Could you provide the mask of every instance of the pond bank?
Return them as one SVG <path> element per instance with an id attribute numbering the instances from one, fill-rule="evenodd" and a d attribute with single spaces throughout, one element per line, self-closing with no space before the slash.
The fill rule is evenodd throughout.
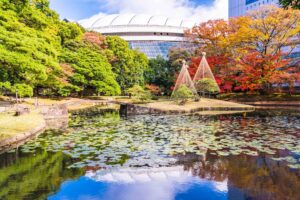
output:
<path id="1" fill-rule="evenodd" d="M 241 103 L 254 106 L 269 106 L 273 107 L 277 106 L 284 107 L 300 107 L 300 101 L 247 101 L 249 102 L 245 101 L 247 102 L 238 102 Z"/>
<path id="2" fill-rule="evenodd" d="M 13 127 L 10 129 L 2 129 L 2 132 L 6 130 L 7 131 L 11 131 L 10 134 L 0 139 L 0 154 L 4 152 L 17 147 L 23 144 L 27 141 L 37 136 L 45 131 L 47 126 L 45 121 L 42 116 L 32 118 L 31 114 L 27 114 L 30 116 L 25 116 L 25 115 L 17 117 L 15 117 L 16 123 L 16 127 Z M 30 124 L 27 122 L 31 122 L 33 121 L 28 121 L 29 120 L 27 119 L 36 120 L 32 123 Z M 24 119 L 27 120 L 27 121 L 22 120 Z M 21 127 L 19 128 L 15 128 L 17 127 Z"/>
<path id="3" fill-rule="evenodd" d="M 47 129 L 59 129 L 64 130 L 68 125 L 68 112 L 66 106 L 47 106 L 45 107 L 33 109 L 28 108 L 28 112 L 20 115 L 16 115 L 17 111 L 11 111 L 8 113 L 2 113 L 0 116 L 0 154 L 4 152 L 8 151 L 19 146 L 23 144 L 29 140 L 36 137 L 42 133 Z"/>
<path id="4" fill-rule="evenodd" d="M 137 104 L 131 103 L 124 101 L 119 101 L 115 103 L 121 104 L 121 112 L 124 114 L 190 114 L 202 111 L 248 111 L 255 110 L 254 106 L 237 103 L 224 101 L 220 100 L 212 99 L 201 98 L 201 100 L 197 102 L 193 101 L 189 102 L 183 106 L 179 105 L 172 101 L 164 101 L 156 102 L 141 104 Z"/>
<path id="5" fill-rule="evenodd" d="M 48 99 L 44 100 L 37 106 L 33 106 L 32 98 L 31 101 L 26 100 L 25 103 L 18 105 L 21 107 L 27 108 L 30 112 L 19 116 L 15 116 L 16 111 L 18 106 L 14 106 L 9 109 L 9 113 L 8 111 L 0 113 L 0 154 L 4 152 L 17 147 L 23 144 L 29 140 L 37 136 L 42 133 L 47 129 L 61 130 L 65 130 L 68 126 L 69 117 L 69 113 L 77 111 L 84 110 L 97 106 L 102 106 L 111 107 L 112 104 L 106 101 L 100 101 L 79 99 L 65 100 L 61 101 L 49 100 Z"/>
<path id="6" fill-rule="evenodd" d="M 35 128 L 44 123 L 44 120 L 42 115 L 37 111 L 32 111 L 31 113 L 25 114 L 18 116 L 15 115 L 16 112 L 2 113 L 0 115 L 0 140 L 6 139 L 16 135 L 20 133 L 23 133 Z"/>

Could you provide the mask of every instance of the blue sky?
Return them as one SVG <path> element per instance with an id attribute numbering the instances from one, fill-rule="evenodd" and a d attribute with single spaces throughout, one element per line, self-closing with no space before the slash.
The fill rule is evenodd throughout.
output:
<path id="1" fill-rule="evenodd" d="M 205 18 L 205 20 L 213 18 L 226 18 L 227 9 L 225 5 L 228 0 L 50 0 L 50 4 L 51 8 L 58 12 L 61 18 L 65 18 L 76 21 L 83 19 L 86 19 L 98 14 L 132 13 L 157 14 L 161 15 L 165 15 L 170 17 L 191 18 L 195 19 L 200 18 Z"/>

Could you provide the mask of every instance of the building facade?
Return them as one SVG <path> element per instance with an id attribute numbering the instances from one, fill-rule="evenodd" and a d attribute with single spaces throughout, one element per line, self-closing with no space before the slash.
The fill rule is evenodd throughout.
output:
<path id="1" fill-rule="evenodd" d="M 133 49 L 137 49 L 141 51 L 146 54 L 150 58 L 154 58 L 160 55 L 164 58 L 167 58 L 168 54 L 170 48 L 174 47 L 178 47 L 189 48 L 190 43 L 186 41 L 184 35 L 184 31 L 196 25 L 191 21 L 179 19 L 175 19 L 162 16 L 156 16 L 137 14 L 115 14 L 113 15 L 107 15 L 105 16 L 81 21 L 80 24 L 84 27 L 89 30 L 98 32 L 104 35 L 115 35 L 119 36 L 128 42 L 130 47 Z"/>
<path id="2" fill-rule="evenodd" d="M 229 0 L 229 17 L 236 17 L 244 15 L 248 12 L 254 10 L 258 9 L 260 6 L 265 5 L 272 5 L 279 6 L 279 0 Z"/>

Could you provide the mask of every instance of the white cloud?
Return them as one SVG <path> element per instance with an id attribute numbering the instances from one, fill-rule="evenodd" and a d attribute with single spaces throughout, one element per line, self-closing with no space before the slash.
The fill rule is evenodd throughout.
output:
<path id="1" fill-rule="evenodd" d="M 99 0 L 101 3 L 101 10 L 106 10 L 110 13 L 131 13 L 140 14 L 161 15 L 170 17 L 186 19 L 191 20 L 197 23 L 205 21 L 212 19 L 228 19 L 228 0 L 214 0 L 211 6 L 202 5 L 198 5 L 189 0 Z M 102 15 L 108 12 L 104 12 L 97 15 Z"/>

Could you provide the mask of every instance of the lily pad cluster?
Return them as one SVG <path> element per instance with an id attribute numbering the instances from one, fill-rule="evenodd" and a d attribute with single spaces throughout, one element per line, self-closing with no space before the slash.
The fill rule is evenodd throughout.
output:
<path id="1" fill-rule="evenodd" d="M 119 117 L 118 113 L 109 113 L 104 115 L 89 116 L 81 115 L 74 115 L 71 120 L 69 129 L 63 133 L 57 133 L 53 131 L 48 131 L 41 136 L 25 144 L 21 148 L 22 152 L 29 153 L 42 149 L 51 152 L 61 151 L 73 158 L 74 163 L 68 167 L 74 168 L 91 167 L 110 168 L 122 166 L 131 167 L 138 167 L 142 166 L 155 167 L 172 165 L 176 163 L 178 155 L 195 154 L 201 156 L 205 159 L 206 155 L 210 154 L 223 157 L 244 155 L 255 156 L 267 155 L 279 162 L 286 162 L 289 167 L 297 169 L 300 168 L 300 141 L 297 135 L 300 130 L 300 119 L 295 116 L 287 118 L 283 116 L 257 117 L 227 116 L 215 117 L 180 116 L 154 116 L 150 115 L 136 116 L 127 119 Z"/>

